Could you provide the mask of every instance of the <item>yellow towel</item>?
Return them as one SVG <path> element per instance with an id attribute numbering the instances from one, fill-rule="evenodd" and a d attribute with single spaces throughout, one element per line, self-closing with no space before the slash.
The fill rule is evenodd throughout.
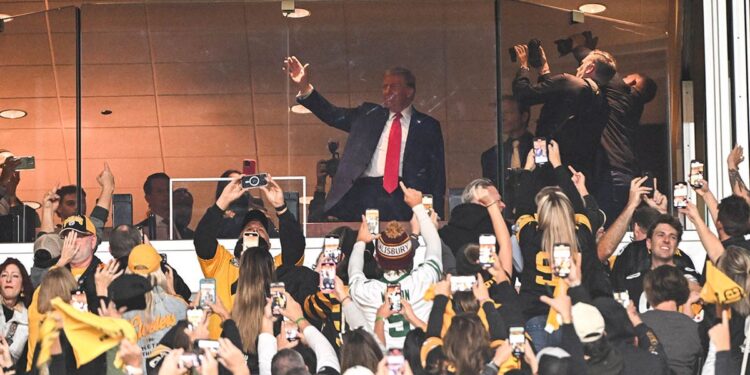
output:
<path id="1" fill-rule="evenodd" d="M 726 275 L 714 266 L 712 262 L 707 261 L 706 268 L 706 281 L 700 295 L 705 303 L 711 303 L 725 305 L 739 301 L 745 297 L 745 292 L 742 287 L 737 284 Z"/>
<path id="2" fill-rule="evenodd" d="M 136 339 L 135 329 L 127 320 L 99 316 L 89 312 L 80 312 L 59 298 L 55 298 L 51 302 L 54 309 L 45 320 L 40 329 L 40 334 L 42 345 L 37 363 L 38 367 L 50 359 L 50 347 L 59 333 L 57 328 L 55 319 L 51 314 L 57 314 L 63 319 L 63 330 L 73 349 L 78 367 L 90 362 L 110 349 L 118 345 L 124 337 L 134 343 Z M 114 363 L 117 368 L 122 368 L 122 360 L 118 356 Z"/>
<path id="3" fill-rule="evenodd" d="M 552 308 L 550 308 L 547 319 L 545 327 L 545 331 L 551 333 L 559 329 L 561 321 L 562 320 L 558 313 Z M 566 283 L 557 280 L 555 288 L 553 292 L 553 299 L 562 293 L 567 293 L 568 287 Z M 557 278 L 557 276 L 553 276 L 553 280 Z"/>

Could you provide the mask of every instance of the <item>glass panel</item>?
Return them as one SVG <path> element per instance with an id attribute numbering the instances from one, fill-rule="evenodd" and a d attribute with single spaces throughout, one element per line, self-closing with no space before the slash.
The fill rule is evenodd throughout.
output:
<path id="1" fill-rule="evenodd" d="M 501 6 L 501 39 L 502 93 L 513 96 L 519 63 L 510 61 L 509 50 L 518 44 L 526 44 L 532 39 L 540 40 L 551 70 L 551 77 L 543 83 L 537 84 L 537 69 L 531 66 L 530 79 L 533 90 L 524 89 L 523 80 L 517 80 L 516 98 L 521 97 L 531 106 L 527 130 L 533 134 L 551 136 L 572 147 L 562 150 L 564 164 L 572 163 L 586 172 L 588 190 L 596 196 L 609 221 L 614 220 L 627 199 L 630 179 L 648 170 L 659 180 L 659 188 L 664 194 L 670 195 L 668 99 L 667 55 L 667 36 L 668 2 L 664 1 L 632 4 L 632 2 L 610 2 L 606 15 L 618 15 L 617 19 L 585 15 L 585 23 L 571 23 L 571 12 L 548 5 L 549 1 L 502 1 Z M 607 120 L 601 137 L 591 132 L 594 113 L 587 112 L 597 107 L 586 100 L 574 96 L 583 92 L 571 89 L 559 90 L 540 88 L 556 80 L 552 87 L 561 88 L 560 81 L 575 86 L 577 81 L 570 76 L 564 79 L 554 75 L 564 73 L 576 75 L 579 63 L 569 48 L 581 45 L 609 52 L 616 61 L 617 73 L 604 91 L 608 103 L 599 108 Z M 516 117 L 504 115 L 505 139 L 514 128 L 519 112 L 512 111 Z M 635 86 L 633 79 L 636 72 L 653 80 L 654 86 L 643 84 L 640 78 Z M 505 168 L 509 167 L 512 154 L 512 143 L 505 143 Z M 520 148 L 522 166 L 531 144 L 526 139 Z M 656 90 L 655 97 L 649 103 L 645 97 L 653 86 Z M 589 103 L 576 110 L 578 103 Z M 506 180 L 506 185 L 512 185 L 512 180 Z"/>
<path id="2" fill-rule="evenodd" d="M 24 112 L 16 112 L 21 118 L 0 118 L 0 148 L 8 150 L 17 157 L 30 156 L 35 157 L 35 169 L 19 171 L 20 182 L 4 181 L 0 211 L 0 242 L 29 242 L 34 240 L 35 228 L 39 226 L 41 211 L 39 207 L 45 193 L 58 184 L 71 184 L 76 180 L 75 148 L 75 66 L 76 60 L 75 35 L 75 8 L 69 7 L 44 12 L 15 16 L 11 20 L 6 19 L 0 37 L 0 47 L 5 52 L 0 67 L 3 83 L 0 87 L 0 110 L 16 109 Z M 3 11 L 23 13 L 27 7 L 11 5 Z"/>

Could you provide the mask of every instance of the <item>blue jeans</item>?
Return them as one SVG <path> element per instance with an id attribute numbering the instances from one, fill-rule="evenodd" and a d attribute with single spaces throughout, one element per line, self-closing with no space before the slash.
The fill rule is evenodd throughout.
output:
<path id="1" fill-rule="evenodd" d="M 544 330 L 547 319 L 547 315 L 542 315 L 531 318 L 527 321 L 525 327 L 525 331 L 531 338 L 535 352 L 538 352 L 546 347 L 552 347 L 559 346 L 562 341 L 562 333 L 560 329 L 556 330 L 551 334 Z"/>

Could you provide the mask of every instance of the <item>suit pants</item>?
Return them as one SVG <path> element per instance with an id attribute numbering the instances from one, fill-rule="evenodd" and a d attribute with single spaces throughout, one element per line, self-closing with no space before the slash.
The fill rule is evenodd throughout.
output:
<path id="1" fill-rule="evenodd" d="M 352 187 L 337 204 L 328 211 L 326 215 L 337 217 L 340 221 L 359 222 L 367 209 L 379 209 L 380 221 L 389 221 L 393 220 L 402 221 L 409 221 L 412 216 L 412 211 L 404 201 L 403 192 L 399 186 L 391 194 L 387 193 L 383 187 L 383 177 L 360 177 L 354 183 Z"/>

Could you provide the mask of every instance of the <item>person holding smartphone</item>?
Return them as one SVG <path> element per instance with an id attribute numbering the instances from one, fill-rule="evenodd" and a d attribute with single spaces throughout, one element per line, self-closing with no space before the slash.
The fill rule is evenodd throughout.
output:
<path id="1" fill-rule="evenodd" d="M 585 210 L 580 195 L 573 184 L 568 168 L 562 165 L 559 146 L 555 140 L 549 143 L 549 160 L 559 187 L 545 187 L 534 197 L 534 180 L 531 172 L 535 167 L 534 155 L 531 151 L 527 156 L 526 169 L 521 176 L 521 194 L 518 204 L 517 236 L 523 257 L 524 263 L 523 271 L 520 275 L 521 287 L 519 295 L 523 306 L 523 313 L 526 320 L 525 330 L 530 335 L 537 351 L 560 343 L 560 333 L 549 334 L 545 329 L 550 308 L 538 299 L 542 296 L 552 297 L 552 290 L 558 288 L 562 279 L 552 268 L 555 244 L 568 244 L 570 257 L 576 259 L 581 255 L 583 275 L 581 282 L 593 296 L 601 295 L 612 296 L 612 289 L 602 264 L 598 259 L 589 217 L 585 215 Z"/>

